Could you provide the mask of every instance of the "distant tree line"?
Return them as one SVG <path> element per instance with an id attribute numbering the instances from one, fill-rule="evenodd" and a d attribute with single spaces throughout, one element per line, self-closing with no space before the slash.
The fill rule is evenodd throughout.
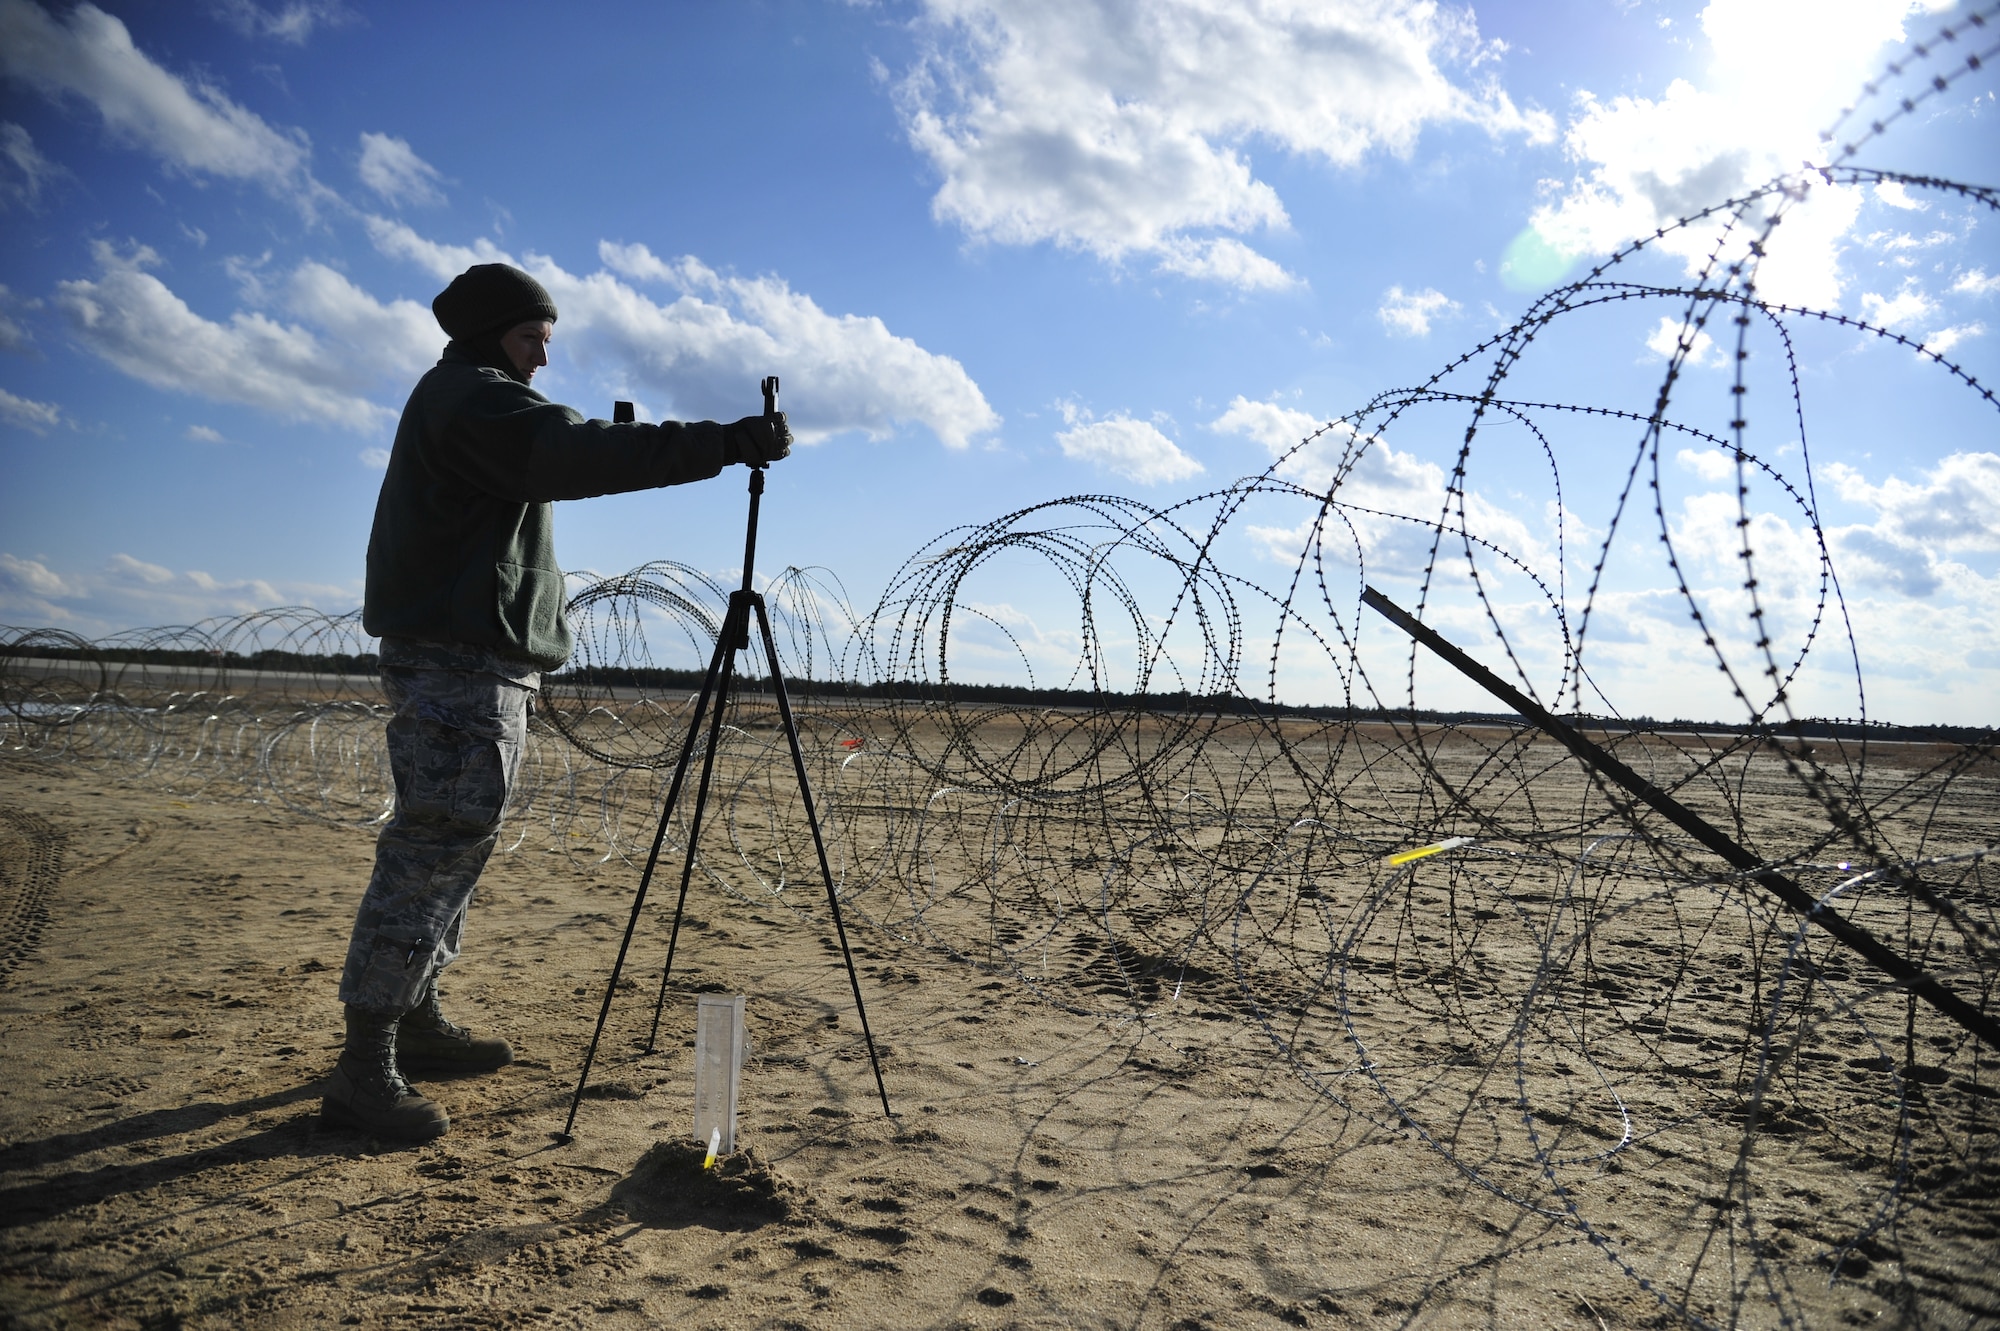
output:
<path id="1" fill-rule="evenodd" d="M 379 669 L 377 653 L 304 653 L 279 649 L 266 649 L 248 653 L 194 648 L 82 647 L 57 643 L 0 644 L 0 660 L 9 657 L 79 660 L 100 664 L 132 664 L 193 667 L 223 672 L 256 671 L 357 675 L 374 675 Z"/>
<path id="2" fill-rule="evenodd" d="M 1527 724 L 1514 713 L 1276 704 L 1234 693 L 1193 694 L 1186 691 L 1143 693 L 1046 688 L 1022 685 L 896 680 L 865 683 L 788 679 L 788 691 L 799 697 L 834 697 L 980 706 L 1051 707 L 1278 717 L 1283 716 L 1439 725 L 1486 724 L 1513 726 Z M 286 672 L 348 676 L 376 674 L 379 662 L 376 653 L 311 654 L 272 648 L 248 653 L 175 648 L 102 648 L 86 652 L 59 643 L 0 644 L 0 657 L 86 660 L 99 663 L 193 667 L 220 672 Z M 1777 733 L 1811 739 L 1883 739 L 1961 744 L 1993 743 L 1993 728 L 1944 725 L 1902 726 L 1883 723 L 1811 718 L 1772 726 Z M 585 666 L 545 675 L 546 683 L 559 688 L 697 692 L 706 670 Z M 1584 729 L 1624 733 L 1695 732 L 1748 735 L 1758 728 L 1743 723 L 1633 717 L 1613 718 L 1571 715 L 1564 718 Z M 738 675 L 746 688 L 768 687 L 762 676 Z"/>

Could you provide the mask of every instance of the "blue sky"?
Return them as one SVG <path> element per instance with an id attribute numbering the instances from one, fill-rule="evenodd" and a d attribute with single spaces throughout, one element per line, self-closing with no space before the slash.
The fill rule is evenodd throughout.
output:
<path id="1" fill-rule="evenodd" d="M 0 0 L 0 622 L 100 632 L 287 603 L 352 608 L 381 465 L 403 397 L 443 344 L 427 303 L 465 263 L 504 256 L 543 277 L 564 311 L 540 389 L 593 415 L 630 396 L 648 419 L 752 414 L 760 375 L 779 373 L 802 446 L 772 475 L 759 565 L 827 566 L 865 606 L 932 536 L 1066 494 L 1119 493 L 1163 509 L 1261 470 L 1316 426 L 1434 373 L 1623 243 L 1825 153 L 1816 136 L 1891 59 L 1906 65 L 1861 124 L 2000 34 L 1955 8 L 1865 0 L 1488 4 L 1465 10 L 1389 0 L 698 4 L 450 7 L 273 0 L 77 5 Z M 1813 643 L 1792 699 L 1804 713 L 1855 716 L 1858 654 L 1869 715 L 1900 721 L 2000 722 L 2000 433 L 1991 404 L 1909 350 L 1851 330 L 1793 321 L 1808 446 L 1782 390 L 1786 347 L 1764 326 L 1753 331 L 1750 449 L 1815 504 L 1846 605 L 1814 621 L 1820 567 L 1808 518 L 1774 483 L 1752 485 L 1753 540 L 1781 649 Z M 1939 351 L 1986 384 L 2000 377 L 2000 218 L 1949 192 L 1822 186 L 1788 213 L 1759 275 L 1765 297 L 1867 320 Z M 1734 550 L 1735 465 L 1690 435 L 1661 446 L 1660 509 L 1620 528 L 1590 625 L 1591 705 L 1664 715 L 1733 716 L 1657 539 L 1663 525 L 1722 642 L 1742 656 L 1754 639 Z M 1489 429 L 1467 468 L 1468 522 L 1579 606 L 1640 436 L 1628 425 L 1549 419 L 1556 472 L 1526 437 Z M 740 553 L 741 473 L 699 487 L 561 505 L 557 547 L 567 567 L 610 573 L 664 557 L 728 578 Z M 1654 300 L 1588 310 L 1551 327 L 1506 386 L 1517 398 L 1649 410 L 1686 305 Z M 1856 163 L 1992 184 L 1997 107 L 1990 61 L 1893 123 Z M 1436 519 L 1467 413 L 1426 405 L 1368 445 L 1341 493 L 1374 513 Z M 962 593 L 1056 680 L 1080 650 L 1074 608 L 1046 570 L 999 560 Z M 1311 504 L 1260 498 L 1232 521 L 1216 551 L 1232 574 L 1282 588 L 1317 521 Z M 1540 595 L 1501 563 L 1489 590 L 1524 670 L 1552 695 L 1565 663 Z M 1696 339 L 1671 415 L 1714 434 L 1734 415 L 1727 344 Z M 1355 529 L 1372 581 L 1412 597 L 1422 561 L 1399 518 L 1359 515 Z M 1624 281 L 1679 284 L 1717 241 L 1696 226 L 1619 266 Z M 1499 661 L 1492 623 L 1447 573 L 1433 597 L 1434 618 Z M 1319 702 L 1339 692 L 1337 661 L 1287 656 L 1284 696 Z M 956 668 L 967 677 L 1007 677 L 1014 649 L 967 629 Z M 1245 670 L 1256 688 L 1274 623 L 1251 608 Z M 1286 466 L 1324 485 L 1334 434 Z M 1402 676 L 1394 650 L 1370 662 L 1392 693 Z M 1427 676 L 1425 702 L 1471 701 Z"/>

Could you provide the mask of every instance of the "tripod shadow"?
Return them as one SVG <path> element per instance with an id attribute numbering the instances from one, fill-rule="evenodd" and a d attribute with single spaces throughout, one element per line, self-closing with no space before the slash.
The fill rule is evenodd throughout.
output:
<path id="1" fill-rule="evenodd" d="M 0 1176 L 103 1151 L 133 1147 L 162 1138 L 188 1135 L 233 1119 L 244 1119 L 308 1101 L 313 1108 L 251 1133 L 179 1154 L 164 1154 L 124 1163 L 69 1170 L 41 1179 L 0 1188 L 0 1231 L 37 1224 L 78 1208 L 183 1180 L 216 1168 L 287 1157 L 309 1158 L 353 1154 L 369 1144 L 365 1137 L 317 1132 L 317 1104 L 324 1082 L 318 1079 L 284 1090 L 231 1103 L 205 1102 L 145 1112 L 85 1131 L 60 1134 L 37 1141 L 17 1143 L 0 1152 Z"/>
<path id="2" fill-rule="evenodd" d="M 703 1170 L 704 1149 L 691 1143 L 660 1143 L 649 1149 L 626 1176 L 613 1185 L 607 1199 L 566 1218 L 490 1225 L 452 1238 L 440 1248 L 381 1269 L 376 1277 L 382 1290 L 408 1293 L 434 1288 L 439 1281 L 460 1277 L 467 1271 L 506 1262 L 512 1256 L 538 1244 L 562 1245 L 580 1235 L 616 1235 L 608 1241 L 621 1245 L 640 1229 L 675 1230 L 701 1228 L 715 1232 L 742 1234 L 772 1226 L 796 1226 L 816 1213 L 811 1199 L 787 1181 L 775 1176 L 753 1149 L 740 1152 Z M 832 1250 L 803 1239 L 791 1246 L 803 1256 L 830 1255 Z"/>

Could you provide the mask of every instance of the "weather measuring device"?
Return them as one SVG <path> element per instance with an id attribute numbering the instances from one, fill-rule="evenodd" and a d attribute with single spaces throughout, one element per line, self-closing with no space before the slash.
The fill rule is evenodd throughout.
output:
<path id="1" fill-rule="evenodd" d="M 729 696 L 736 679 L 736 653 L 750 649 L 750 625 L 754 616 L 789 749 L 870 1063 L 885 1116 L 893 1118 L 809 782 L 805 759 L 764 597 L 753 589 L 755 550 L 765 476 L 765 464 L 752 463 L 748 483 L 749 502 L 741 588 L 732 593 L 660 817 L 563 1130 L 554 1136 L 563 1143 L 572 1140 L 573 1127 L 659 857 L 706 722 L 709 731 L 697 782 L 672 929 L 646 1052 L 655 1052 L 662 1011 L 675 958 Z M 772 375 L 761 380 L 765 416 L 777 415 L 778 378 Z M 613 422 L 626 423 L 633 419 L 632 403 L 617 402 Z M 730 1080 L 728 1117 L 733 1132 L 735 1086 Z M 719 1126 L 723 1115 L 709 1111 Z"/>

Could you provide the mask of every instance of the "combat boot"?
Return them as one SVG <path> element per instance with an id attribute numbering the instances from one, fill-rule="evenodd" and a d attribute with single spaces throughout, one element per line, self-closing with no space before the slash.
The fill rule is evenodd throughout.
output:
<path id="1" fill-rule="evenodd" d="M 324 1125 L 359 1129 L 384 1138 L 406 1141 L 426 1141 L 448 1132 L 449 1118 L 444 1109 L 412 1088 L 397 1069 L 397 1016 L 349 1005 L 346 1009 L 347 1044 L 328 1082 L 321 1115 Z"/>
<path id="2" fill-rule="evenodd" d="M 415 1008 L 403 1016 L 398 1033 L 398 1050 L 402 1065 L 410 1070 L 449 1074 L 487 1072 L 512 1063 L 515 1054 L 504 1039 L 477 1037 L 469 1030 L 450 1021 L 442 1014 L 437 984 L 433 978 Z"/>

